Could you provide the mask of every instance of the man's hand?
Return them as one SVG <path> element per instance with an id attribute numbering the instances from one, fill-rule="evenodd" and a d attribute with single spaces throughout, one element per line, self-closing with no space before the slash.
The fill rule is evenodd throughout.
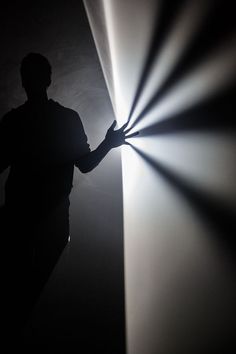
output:
<path id="1" fill-rule="evenodd" d="M 126 132 L 125 129 L 129 123 L 129 121 L 124 124 L 120 129 L 114 130 L 115 127 L 117 122 L 115 120 L 110 127 L 107 132 L 105 137 L 105 141 L 111 149 L 112 148 L 118 147 L 124 144 L 129 144 L 125 139 L 133 137 L 139 134 L 138 132 L 133 133 L 129 135 L 127 135 L 129 131 L 129 128 Z"/>
<path id="2" fill-rule="evenodd" d="M 129 121 L 123 125 L 120 129 L 114 130 L 116 125 L 116 121 L 114 121 L 111 126 L 108 130 L 105 138 L 97 148 L 84 156 L 80 158 L 77 164 L 81 172 L 86 173 L 93 170 L 102 160 L 112 148 L 114 148 L 124 144 L 131 145 L 125 139 L 130 138 L 139 134 L 139 131 L 128 135 L 128 133 L 132 128 L 125 130 L 128 125 Z"/>

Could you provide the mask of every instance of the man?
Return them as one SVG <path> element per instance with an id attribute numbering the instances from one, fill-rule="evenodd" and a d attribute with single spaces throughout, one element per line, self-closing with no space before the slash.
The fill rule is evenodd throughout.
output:
<path id="1" fill-rule="evenodd" d="M 84 173 L 93 170 L 101 161 L 111 149 L 126 143 L 125 139 L 129 137 L 125 132 L 126 124 L 118 130 L 113 130 L 116 124 L 115 120 L 108 130 L 104 139 L 95 151 L 90 151 L 86 136 L 80 119 L 77 113 L 48 98 L 47 89 L 51 82 L 51 67 L 47 59 L 40 54 L 30 53 L 23 60 L 21 64 L 21 73 L 22 85 L 26 92 L 28 100 L 21 106 L 12 110 L 4 116 L 0 124 L 0 173 L 10 166 L 10 170 L 5 189 L 5 204 L 1 214 L 1 228 L 4 232 L 4 249 L 8 251 L 8 255 L 3 259 L 6 265 L 6 287 L 11 294 L 8 298 L 8 302 L 15 303 L 13 316 L 18 315 L 18 322 L 24 322 L 60 255 L 67 243 L 69 234 L 69 196 L 71 191 L 74 165 Z"/>

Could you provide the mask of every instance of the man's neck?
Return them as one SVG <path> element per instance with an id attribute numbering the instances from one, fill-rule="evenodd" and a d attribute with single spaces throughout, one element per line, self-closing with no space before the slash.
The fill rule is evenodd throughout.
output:
<path id="1" fill-rule="evenodd" d="M 48 100 L 47 92 L 43 92 L 41 93 L 34 94 L 30 94 L 26 95 L 28 96 L 28 102 L 32 104 L 43 104 L 49 101 Z"/>

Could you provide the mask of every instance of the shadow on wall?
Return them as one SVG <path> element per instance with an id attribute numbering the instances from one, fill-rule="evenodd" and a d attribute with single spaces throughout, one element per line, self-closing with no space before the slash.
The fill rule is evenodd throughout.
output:
<path id="1" fill-rule="evenodd" d="M 130 111 L 128 119 L 130 120 L 133 114 L 137 104 L 140 98 L 151 71 L 152 66 L 154 63 L 157 56 L 161 49 L 161 47 L 165 41 L 168 34 L 169 28 L 179 11 L 185 7 L 180 3 L 182 2 L 178 2 L 172 3 L 170 7 L 167 1 L 161 4 L 162 11 L 162 15 L 163 16 L 159 17 L 159 8 L 157 8 L 157 12 L 155 18 L 159 18 L 159 20 L 160 21 L 156 21 L 155 27 L 153 30 L 152 39 L 151 37 L 148 53 L 145 59 L 142 71 Z"/>
<path id="2" fill-rule="evenodd" d="M 231 81 L 226 88 L 221 87 L 217 94 L 198 104 L 189 107 L 186 100 L 186 107 L 179 111 L 174 109 L 165 117 L 165 106 L 163 111 L 165 119 L 159 120 L 153 118 L 151 125 L 145 125 L 145 118 L 150 113 L 155 117 L 155 108 L 161 119 L 162 111 L 158 112 L 158 107 L 168 95 L 172 88 L 182 77 L 187 72 L 191 72 L 199 61 L 217 48 L 222 47 L 222 52 L 218 50 L 218 54 L 227 57 L 227 50 L 224 54 L 224 44 L 228 43 L 229 38 L 235 39 L 235 28 L 232 19 L 231 4 L 224 7 L 220 1 L 213 6 L 207 8 L 207 19 L 199 29 L 190 44 L 182 54 L 182 59 L 175 64 L 160 87 L 155 91 L 139 114 L 132 120 L 131 129 L 135 127 L 142 120 L 144 128 L 140 130 L 138 138 L 164 136 L 170 134 L 175 135 L 179 133 L 203 133 L 213 134 L 218 133 L 225 133 L 231 136 L 236 134 L 235 111 L 236 107 L 235 98 L 236 86 L 233 70 L 231 74 Z M 235 223 L 236 211 L 232 204 L 208 192 L 203 190 L 178 174 L 152 156 L 132 145 L 133 149 L 160 175 L 185 198 L 206 224 L 213 229 L 218 240 L 234 258 L 236 249 L 235 237 L 236 233 Z M 162 10 L 162 16 L 159 24 L 154 31 L 150 47 L 130 114 L 130 119 L 134 112 L 139 99 L 143 92 L 151 72 L 151 68 L 157 57 L 161 55 L 162 46 L 168 37 L 167 27 L 173 26 L 179 13 L 183 11 L 188 2 L 183 1 L 181 6 L 177 6 L 173 14 L 166 18 L 164 3 Z M 199 70 L 199 77 L 206 87 L 207 81 Z M 193 80 L 192 86 L 193 96 L 198 83 Z M 219 61 L 218 71 L 224 70 L 224 63 Z M 161 27 L 164 31 L 159 39 Z M 173 103 L 167 98 L 167 105 Z M 217 22 L 220 17 L 222 21 L 221 25 Z M 216 86 L 221 84 L 216 81 Z"/>
<path id="3" fill-rule="evenodd" d="M 129 114 L 129 118 L 132 122 L 131 127 L 135 127 L 140 121 L 144 120 L 149 113 L 165 98 L 175 85 L 179 83 L 184 76 L 189 73 L 194 73 L 195 69 L 199 69 L 199 75 L 193 79 L 192 92 L 194 96 L 196 86 L 199 83 L 193 82 L 201 76 L 201 81 L 207 80 L 213 63 L 214 57 L 219 57 L 218 71 L 224 71 L 224 60 L 231 56 L 235 57 L 235 50 L 231 53 L 227 53 L 229 48 L 234 46 L 235 40 L 235 34 L 234 21 L 232 17 L 233 10 L 231 3 L 224 7 L 220 0 L 213 5 L 208 4 L 199 16 L 203 22 L 197 21 L 198 13 L 201 6 L 197 9 L 195 15 L 192 7 L 192 13 L 185 12 L 186 8 L 194 2 L 184 0 L 173 6 L 169 6 L 167 2 L 162 4 L 161 9 L 161 16 L 154 30 L 139 82 Z M 153 87 L 151 94 L 144 106 L 136 115 L 134 114 L 139 102 L 145 92 L 146 86 L 153 77 L 158 81 Z M 186 41 L 184 46 L 177 34 L 176 39 L 171 41 L 171 29 L 173 33 L 178 32 L 178 21 L 182 20 L 182 32 L 192 31 L 191 41 Z M 188 28 L 187 16 L 192 17 L 192 22 L 198 23 L 197 29 Z M 166 62 L 159 62 L 169 44 L 169 52 L 165 59 Z M 204 75 L 200 70 L 205 64 L 209 66 Z M 159 83 L 159 77 L 161 68 L 164 73 L 164 77 Z M 220 79 L 215 85 L 220 86 Z M 173 55 L 175 60 L 168 58 Z M 231 79 L 234 74 L 231 69 Z M 208 90 L 214 90 L 210 85 Z M 181 31 L 179 37 L 184 36 Z M 213 59 L 211 65 L 209 58 Z M 211 76 L 216 76 L 214 71 Z M 219 25 L 219 17 L 222 21 Z M 149 132 L 154 127 L 150 127 Z M 156 17 L 159 18 L 157 13 Z M 171 64 L 168 63 L 169 59 Z"/>
<path id="4" fill-rule="evenodd" d="M 182 178 L 161 163 L 152 158 L 137 148 L 132 146 L 135 151 L 160 175 L 174 188 L 188 201 L 190 205 L 209 226 L 213 228 L 216 232 L 218 239 L 231 255 L 235 257 L 236 247 L 236 239 L 235 241 L 236 228 L 235 224 L 236 212 L 232 208 L 232 206 L 225 204 L 225 202 L 210 194 L 205 193 L 188 181 Z"/>
<path id="5" fill-rule="evenodd" d="M 197 107 L 192 108 L 178 114 L 175 114 L 162 121 L 159 121 L 145 128 L 140 131 L 139 137 L 181 133 L 184 132 L 206 132 L 210 133 L 226 131 L 231 133 L 236 131 L 235 110 L 233 109 L 236 87 L 233 86 L 217 96 Z"/>
<path id="6" fill-rule="evenodd" d="M 216 196 L 210 193 L 205 192 L 192 183 L 188 180 L 183 178 L 177 174 L 160 162 L 136 147 L 132 146 L 135 151 L 159 174 L 168 182 L 188 201 L 190 205 L 199 215 L 209 227 L 213 228 L 218 239 L 227 249 L 232 256 L 235 256 L 236 248 L 236 242 L 235 238 L 236 232 L 235 220 L 236 216 L 236 211 L 232 204 L 227 203 Z M 165 120 L 155 123 L 145 128 L 140 131 L 139 138 L 146 137 L 158 137 L 160 135 L 176 134 L 180 133 L 203 132 L 213 134 L 217 132 L 223 132 L 231 134 L 236 134 L 235 109 L 235 97 L 236 87 L 234 83 L 231 87 L 212 99 L 196 107 L 170 117 Z"/>
<path id="7" fill-rule="evenodd" d="M 146 9 L 150 6 L 154 10 L 145 12 L 138 0 L 117 3 L 103 2 L 107 5 L 105 17 L 91 24 L 98 48 L 102 49 L 101 25 L 106 24 L 107 37 L 115 54 L 110 63 L 102 62 L 105 73 L 113 68 L 116 75 L 117 91 L 111 93 L 112 97 L 117 95 L 117 106 L 122 102 L 128 106 L 129 128 L 140 131 L 139 137 L 133 141 L 132 147 L 138 156 L 129 151 L 123 154 L 124 170 L 124 202 L 126 285 L 126 321 L 128 354 L 147 353 L 208 353 L 212 347 L 222 346 L 222 352 L 229 353 L 223 344 L 233 338 L 233 326 L 227 317 L 232 312 L 234 288 L 229 270 L 225 265 L 232 258 L 235 266 L 235 221 L 236 213 L 229 199 L 235 196 L 234 176 L 236 171 L 234 167 L 232 136 L 235 132 L 235 80 L 232 86 L 235 62 L 230 45 L 235 25 L 232 1 L 226 3 L 220 0 L 205 2 L 208 6 L 200 24 L 193 29 L 191 22 L 196 20 L 195 11 L 185 18 L 181 14 L 190 3 L 198 4 L 201 12 L 202 1 L 162 1 L 157 13 L 151 0 L 145 2 Z M 152 31 L 148 39 L 148 45 L 142 43 L 142 26 L 145 22 Z M 192 223 L 188 221 L 189 214 L 181 205 L 181 197 L 196 217 Z M 208 230 L 211 241 L 208 249 L 200 237 L 207 239 Z M 132 13 L 133 18 L 123 16 L 125 8 Z M 166 190 L 160 182 L 160 176 L 167 185 Z M 185 21 L 183 26 L 177 20 L 180 16 Z M 225 187 L 228 192 L 228 199 L 223 195 Z M 132 61 L 130 57 L 130 51 L 126 48 L 132 48 Z M 180 198 L 173 198 L 176 190 Z M 204 157 L 204 147 L 209 148 Z M 180 166 L 178 175 L 175 166 Z M 142 17 L 142 23 L 135 22 Z M 146 169 L 142 159 L 148 164 Z M 185 179 L 184 174 L 192 176 Z M 220 178 L 214 178 L 216 172 Z M 221 133 L 225 140 L 221 141 Z"/>

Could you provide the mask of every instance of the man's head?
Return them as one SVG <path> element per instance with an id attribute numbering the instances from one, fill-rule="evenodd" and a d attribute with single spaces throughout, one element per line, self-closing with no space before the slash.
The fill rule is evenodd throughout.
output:
<path id="1" fill-rule="evenodd" d="M 51 83 L 51 66 L 48 60 L 43 55 L 36 53 L 30 53 L 25 57 L 24 57 L 21 63 L 20 71 L 21 73 L 22 85 L 26 91 L 28 96 L 32 95 L 36 95 L 41 93 L 45 91 Z"/>

